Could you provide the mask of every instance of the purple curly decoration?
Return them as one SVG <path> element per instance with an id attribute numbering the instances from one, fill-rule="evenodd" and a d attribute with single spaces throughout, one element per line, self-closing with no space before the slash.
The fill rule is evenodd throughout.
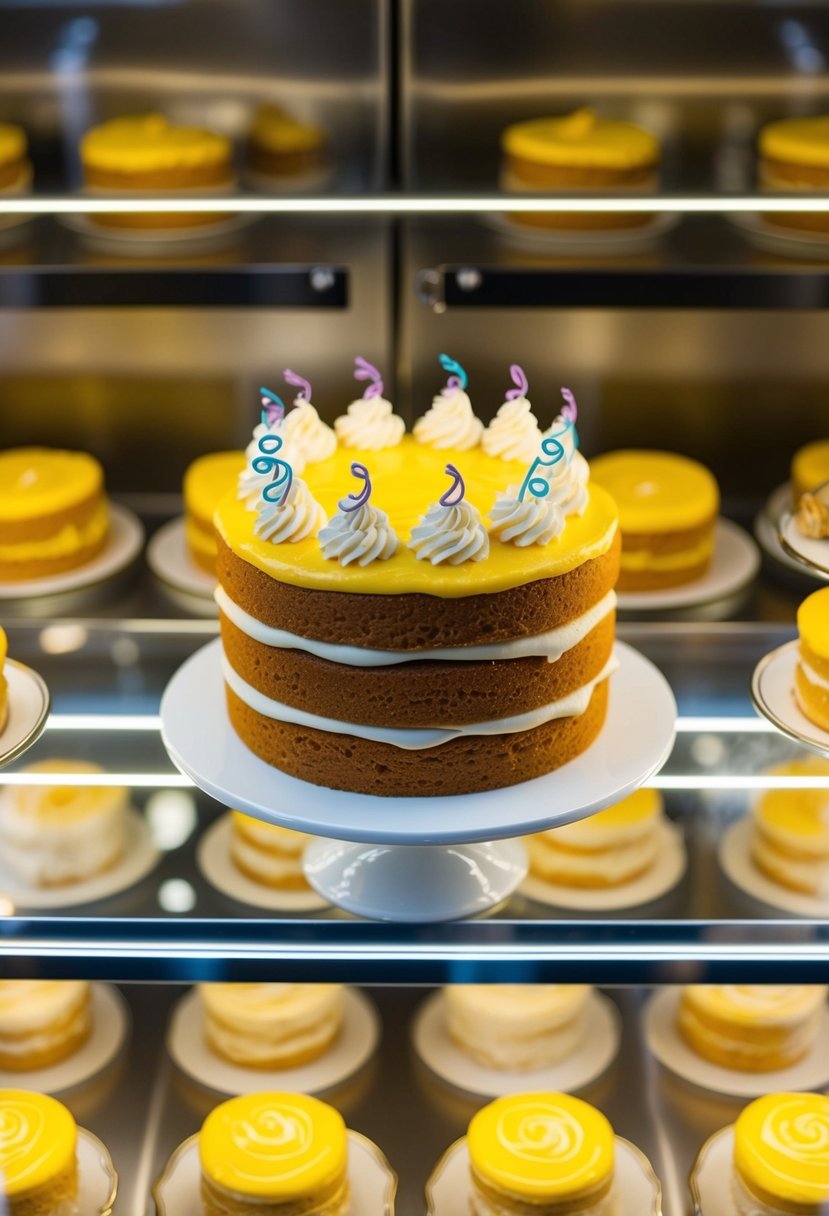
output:
<path id="1" fill-rule="evenodd" d="M 261 422 L 270 427 L 282 422 L 285 415 L 285 406 L 280 397 L 265 387 L 260 387 L 260 399 L 262 407 L 261 416 Z"/>
<path id="2" fill-rule="evenodd" d="M 380 371 L 362 357 L 355 357 L 356 369 L 353 376 L 359 381 L 367 380 L 371 381 L 363 391 L 363 399 L 368 400 L 382 395 L 384 386 Z"/>
<path id="3" fill-rule="evenodd" d="M 459 505 L 464 498 L 465 494 L 465 486 L 463 478 L 458 469 L 453 464 L 447 464 L 445 468 L 445 473 L 449 476 L 453 478 L 453 482 L 449 489 L 439 498 L 440 505 L 448 507 Z M 453 495 L 458 495 L 453 500 Z"/>
<path id="4" fill-rule="evenodd" d="M 516 364 L 510 365 L 510 375 L 512 380 L 516 387 L 507 391 L 506 396 L 506 400 L 513 400 L 526 396 L 528 389 L 528 382 L 525 374 L 522 368 Z"/>
<path id="5" fill-rule="evenodd" d="M 306 380 L 290 369 L 285 369 L 283 373 L 284 378 L 287 383 L 299 389 L 298 397 L 310 402 L 312 398 L 312 392 L 310 383 Z"/>
<path id="6" fill-rule="evenodd" d="M 577 404 L 573 393 L 567 388 L 562 387 L 560 391 L 565 401 L 565 404 L 561 411 L 561 416 L 569 422 L 575 423 L 578 412 Z"/>
<path id="7" fill-rule="evenodd" d="M 357 493 L 350 493 L 346 499 L 341 500 L 339 505 L 344 512 L 355 511 L 368 503 L 372 491 L 372 487 L 369 472 L 365 465 L 354 461 L 351 465 L 351 471 L 354 476 L 362 480 L 364 484 L 361 490 Z"/>

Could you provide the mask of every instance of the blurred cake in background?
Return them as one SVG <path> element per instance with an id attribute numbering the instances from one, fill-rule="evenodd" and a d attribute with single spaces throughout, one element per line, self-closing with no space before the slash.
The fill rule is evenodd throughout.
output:
<path id="1" fill-rule="evenodd" d="M 449 1036 L 459 1048 L 472 1058 L 487 1067 L 508 1071 L 524 1071 L 544 1068 L 567 1057 L 578 1047 L 584 1036 L 583 1012 L 591 989 L 583 985 L 485 985 L 462 984 L 445 987 L 444 992 Z"/>
<path id="2" fill-rule="evenodd" d="M 825 195 L 829 186 L 829 115 L 778 120 L 763 126 L 758 139 L 759 164 L 758 169 L 759 183 L 762 188 L 777 193 L 816 193 Z M 776 225 L 813 232 L 829 233 L 829 211 L 764 212 L 765 221 Z"/>
<path id="3" fill-rule="evenodd" d="M 183 494 L 185 513 L 185 533 L 188 550 L 193 561 L 202 569 L 215 576 L 216 570 L 217 541 L 213 525 L 213 515 L 217 505 L 223 496 L 236 488 L 239 476 L 245 468 L 245 454 L 240 451 L 225 451 L 205 455 L 198 458 L 188 466 L 183 479 Z"/>
<path id="4" fill-rule="evenodd" d="M 230 849 L 231 859 L 240 872 L 255 882 L 277 889 L 311 890 L 303 871 L 303 855 L 313 836 L 265 822 L 233 810 Z"/>
<path id="5" fill-rule="evenodd" d="M 327 135 L 323 128 L 315 124 L 302 122 L 281 106 L 274 104 L 263 104 L 255 113 L 248 136 L 247 161 L 250 169 L 258 178 L 271 179 L 276 186 L 299 185 L 311 175 L 315 175 L 327 167 Z"/>
<path id="6" fill-rule="evenodd" d="M 343 1022 L 343 989 L 341 985 L 325 984 L 286 984 L 206 983 L 199 986 L 205 1036 L 210 1049 L 221 1058 L 242 1067 L 264 1069 L 284 1069 L 297 1067 L 319 1058 L 337 1038 Z"/>
<path id="7" fill-rule="evenodd" d="M 829 789 L 810 789 L 769 789 L 762 793 L 753 806 L 751 846 L 751 857 L 754 864 L 768 878 L 787 889 L 824 898 L 829 888 Z M 767 771 L 770 777 L 829 778 L 829 760 L 816 756 L 809 756 L 775 766 Z"/>
<path id="8" fill-rule="evenodd" d="M 722 1067 L 749 1072 L 773 1071 L 789 1067 L 805 1056 L 814 1044 L 823 1021 L 827 994 L 826 986 L 724 985 L 692 985 L 683 988 L 678 1011 L 678 1028 L 682 1037 L 698 1055 Z"/>
<path id="9" fill-rule="evenodd" d="M 28 140 L 23 128 L 15 124 L 0 122 L 0 193 L 22 193 L 30 188 L 32 177 L 32 166 L 28 156 Z"/>
<path id="10" fill-rule="evenodd" d="M 55 1216 L 59 1213 L 92 1212 L 88 1204 L 79 1210 L 79 1186 L 77 1152 L 78 1129 L 73 1116 L 65 1106 L 50 1096 L 23 1089 L 0 1089 L 0 1194 L 3 1200 L 3 1210 L 10 1216 Z"/>
<path id="11" fill-rule="evenodd" d="M 797 624 L 799 637 L 798 660 L 795 672 L 794 696 L 797 703 L 803 714 L 823 731 L 829 731 L 829 588 L 823 588 L 809 595 L 800 605 L 797 612 Z"/>
<path id="12" fill-rule="evenodd" d="M 87 1041 L 92 1028 L 92 1007 L 90 984 L 83 981 L 23 981 L 0 981 L 0 1069 L 19 1072 L 41 1069 L 58 1063 L 71 1055 Z"/>
<path id="13" fill-rule="evenodd" d="M 803 494 L 813 491 L 823 484 L 829 481 L 829 439 L 821 439 L 802 446 L 795 451 L 791 461 L 792 506 L 796 508 Z"/>

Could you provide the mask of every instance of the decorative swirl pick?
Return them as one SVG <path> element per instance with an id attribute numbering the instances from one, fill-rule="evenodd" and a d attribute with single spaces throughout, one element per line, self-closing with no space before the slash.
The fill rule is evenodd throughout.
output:
<path id="1" fill-rule="evenodd" d="M 279 506 L 284 503 L 290 491 L 293 478 L 292 466 L 286 461 L 278 459 L 276 455 L 283 446 L 283 442 L 280 436 L 273 434 L 262 436 L 257 443 L 261 455 L 252 458 L 252 469 L 261 476 L 272 472 L 272 480 L 262 489 L 262 498 L 269 503 L 276 502 Z"/>
<path id="2" fill-rule="evenodd" d="M 367 400 L 382 395 L 384 386 L 380 371 L 361 356 L 357 356 L 355 360 L 356 369 L 353 376 L 359 381 L 370 380 L 363 393 L 363 399 Z"/>
<path id="3" fill-rule="evenodd" d="M 456 361 L 445 354 L 440 354 L 439 360 L 444 370 L 450 373 L 446 386 L 449 389 L 458 389 L 465 390 L 468 383 L 468 377 L 464 368 Z"/>
<path id="4" fill-rule="evenodd" d="M 521 366 L 513 363 L 510 367 L 510 375 L 513 382 L 516 387 L 507 391 L 506 396 L 506 400 L 514 400 L 519 398 L 526 397 L 528 389 L 528 382 L 525 374 Z"/>
<path id="5" fill-rule="evenodd" d="M 283 371 L 284 378 L 287 383 L 299 389 L 298 398 L 310 402 L 312 398 L 312 392 L 310 382 L 288 368 Z"/>
<path id="6" fill-rule="evenodd" d="M 351 512 L 357 510 L 368 503 L 372 491 L 372 487 L 369 472 L 366 466 L 358 462 L 352 462 L 351 471 L 354 476 L 363 481 L 364 485 L 358 493 L 349 493 L 347 497 L 340 502 L 340 508 L 345 512 Z"/>
<path id="7" fill-rule="evenodd" d="M 464 499 L 465 493 L 465 486 L 463 478 L 458 469 L 450 463 L 445 466 L 445 473 L 454 479 L 450 487 L 439 499 L 440 505 L 447 507 L 457 506 Z M 452 496 L 457 495 L 453 500 Z"/>
<path id="8" fill-rule="evenodd" d="M 562 387 L 560 391 L 565 400 L 565 404 L 561 411 L 561 416 L 568 422 L 575 424 L 578 412 L 577 404 L 574 395 L 568 388 Z"/>
<path id="9" fill-rule="evenodd" d="M 543 475 L 535 475 L 535 470 L 541 466 L 546 467 L 553 467 L 565 457 L 565 449 L 562 443 L 554 436 L 548 436 L 541 441 L 542 456 L 536 457 L 528 470 L 520 490 L 518 501 L 524 501 L 525 494 L 528 490 L 532 497 L 543 498 L 549 494 L 550 484 Z M 544 460 L 544 455 L 551 458 Z"/>
<path id="10" fill-rule="evenodd" d="M 261 422 L 269 427 L 279 423 L 285 418 L 285 406 L 280 397 L 263 386 L 259 389 L 262 408 L 261 415 Z"/>

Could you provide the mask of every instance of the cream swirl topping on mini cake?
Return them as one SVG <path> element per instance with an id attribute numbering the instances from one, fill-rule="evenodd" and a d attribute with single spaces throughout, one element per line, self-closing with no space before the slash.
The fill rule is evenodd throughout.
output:
<path id="1" fill-rule="evenodd" d="M 436 565 L 446 562 L 451 565 L 459 565 L 468 561 L 481 561 L 489 555 L 489 537 L 477 509 L 466 500 L 463 478 L 455 466 L 447 464 L 446 473 L 454 479 L 452 485 L 436 504 L 432 504 L 421 520 L 412 530 L 409 546 L 419 560 L 427 560 Z"/>
<path id="2" fill-rule="evenodd" d="M 359 494 L 350 494 L 338 502 L 340 509 L 318 535 L 324 556 L 338 561 L 345 566 L 353 562 L 364 567 L 376 560 L 386 560 L 394 555 L 400 543 L 384 511 L 372 506 L 369 501 L 372 489 L 368 468 L 358 462 L 353 462 L 351 472 L 365 483 Z"/>
<path id="3" fill-rule="evenodd" d="M 445 355 L 440 355 L 440 361 L 445 370 L 451 373 L 444 388 L 434 397 L 430 410 L 417 421 L 413 430 L 414 437 L 418 442 L 436 449 L 469 450 L 479 444 L 483 430 L 483 423 L 475 417 L 469 397 L 465 391 L 468 380 L 466 373 L 460 364 Z"/>
<path id="4" fill-rule="evenodd" d="M 513 364 L 509 370 L 515 387 L 506 393 L 506 398 L 492 421 L 483 433 L 482 446 L 487 455 L 507 461 L 518 460 L 529 462 L 534 458 L 542 438 L 541 432 L 527 396 L 528 384 L 525 374 L 519 365 Z"/>
<path id="5" fill-rule="evenodd" d="M 289 542 L 295 543 L 319 531 L 327 521 L 321 506 L 312 495 L 305 482 L 295 476 L 281 498 L 274 500 L 261 496 L 256 505 L 258 517 L 254 525 L 254 532 L 259 537 L 274 544 Z"/>
<path id="6" fill-rule="evenodd" d="M 333 454 L 337 446 L 337 438 L 334 430 L 322 421 L 311 401 L 311 388 L 310 383 L 289 369 L 285 369 L 284 376 L 286 382 L 300 389 L 294 400 L 294 407 L 285 418 L 281 433 L 285 443 L 298 449 L 307 462 L 317 462 L 325 460 Z"/>
<path id="7" fill-rule="evenodd" d="M 334 425 L 337 438 L 347 448 L 376 451 L 398 446 L 405 431 L 405 423 L 402 417 L 393 414 L 393 404 L 383 397 L 383 384 L 379 370 L 361 357 L 356 357 L 355 379 L 369 381 L 362 397 L 355 400 L 347 408 L 346 414 L 336 419 Z"/>

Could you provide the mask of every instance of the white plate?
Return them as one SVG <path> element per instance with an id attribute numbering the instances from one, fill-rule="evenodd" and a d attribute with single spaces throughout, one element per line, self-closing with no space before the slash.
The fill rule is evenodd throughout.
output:
<path id="1" fill-rule="evenodd" d="M 282 889 L 257 882 L 238 869 L 230 856 L 230 845 L 232 834 L 232 814 L 226 814 L 214 823 L 202 836 L 197 847 L 197 863 L 201 873 L 211 885 L 227 896 L 251 906 L 275 911 L 298 912 L 317 911 L 331 907 L 329 902 L 312 889 Z"/>
<path id="2" fill-rule="evenodd" d="M 30 887 L 9 871 L 0 857 L 0 894 L 12 903 L 17 911 L 54 909 L 70 907 L 104 899 L 132 887 L 147 875 L 158 863 L 160 855 L 153 842 L 144 817 L 135 809 L 129 807 L 126 811 L 126 839 L 124 855 L 119 863 L 109 869 L 86 880 L 54 887 Z"/>
<path id="3" fill-rule="evenodd" d="M 829 899 L 791 890 L 775 882 L 761 871 L 753 862 L 750 850 L 753 827 L 752 817 L 747 816 L 735 823 L 728 829 L 719 842 L 718 851 L 719 864 L 726 877 L 738 888 L 755 899 L 769 906 L 795 915 L 812 919 L 829 919 Z"/>
<path id="4" fill-rule="evenodd" d="M 766 718 L 782 733 L 803 745 L 829 758 L 829 733 L 810 721 L 801 711 L 794 697 L 795 672 L 798 661 L 799 641 L 795 639 L 766 655 L 757 665 L 752 676 L 751 690 L 752 700 L 757 711 Z"/>
<path id="5" fill-rule="evenodd" d="M 759 544 L 769 557 L 804 578 L 819 581 L 819 576 L 798 559 L 791 556 L 781 545 L 778 530 L 778 523 L 783 513 L 790 509 L 792 492 L 790 481 L 779 486 L 769 497 L 764 507 L 756 516 L 754 522 L 754 534 Z"/>
<path id="6" fill-rule="evenodd" d="M 374 1055 L 381 1033 L 378 1015 L 374 1005 L 359 989 L 347 987 L 344 991 L 344 1015 L 341 1031 L 329 1048 L 317 1059 L 298 1067 L 277 1069 L 246 1068 L 225 1060 L 211 1050 L 205 1037 L 202 1006 L 197 989 L 193 989 L 175 1006 L 167 1032 L 167 1049 L 178 1068 L 205 1087 L 226 1095 L 234 1095 L 273 1090 L 312 1094 L 333 1088 L 355 1074 Z"/>
<path id="7" fill-rule="evenodd" d="M 58 220 L 66 227 L 80 235 L 88 242 L 111 250 L 151 256 L 182 252 L 193 246 L 208 245 L 231 235 L 251 224 L 261 216 L 259 212 L 243 212 L 209 223 L 164 229 L 160 228 L 108 228 L 95 222 L 91 216 L 83 213 L 70 213 L 59 215 Z M 136 210 L 140 210 L 140 201 L 136 199 L 137 205 Z"/>
<path id="8" fill-rule="evenodd" d="M 487 1067 L 464 1052 L 455 1044 L 448 1032 L 445 993 L 438 991 L 426 999 L 417 1011 L 412 1033 L 414 1047 L 421 1060 L 440 1078 L 459 1089 L 490 1098 L 521 1093 L 546 1091 L 571 1093 L 584 1089 L 610 1066 L 618 1051 L 621 1035 L 621 1025 L 617 1008 L 608 998 L 594 991 L 589 994 L 581 1019 L 584 1024 L 582 1041 L 568 1057 L 540 1069 L 511 1071 Z"/>
<path id="9" fill-rule="evenodd" d="M 0 769 L 20 756 L 38 739 L 46 724 L 50 708 L 50 696 L 48 688 L 42 678 L 36 672 L 14 660 L 6 659 L 2 673 L 6 678 L 8 689 L 6 723 L 0 731 Z"/>
<path id="10" fill-rule="evenodd" d="M 144 529 L 137 516 L 124 506 L 110 501 L 108 505 L 110 525 L 108 538 L 102 551 L 89 561 L 74 569 L 43 578 L 10 582 L 0 582 L 0 601 L 19 600 L 62 593 L 87 588 L 104 581 L 121 571 L 133 562 L 140 552 L 144 541 Z"/>
<path id="11" fill-rule="evenodd" d="M 794 229 L 771 223 L 759 212 L 729 213 L 728 219 L 750 239 L 751 243 L 763 250 L 788 257 L 823 260 L 829 259 L 829 232 L 825 233 Z"/>
<path id="12" fill-rule="evenodd" d="M 110 984 L 94 983 L 91 987 L 91 1032 L 89 1038 L 67 1058 L 51 1066 L 29 1071 L 8 1071 L 0 1068 L 0 1088 L 17 1088 L 30 1089 L 49 1094 L 56 1094 L 79 1085 L 101 1072 L 118 1054 L 126 1038 L 130 1021 L 128 1008 L 120 992 Z"/>
<path id="13" fill-rule="evenodd" d="M 727 1068 L 710 1062 L 696 1052 L 685 1041 L 676 1027 L 681 988 L 667 987 L 656 992 L 649 1001 L 644 1012 L 644 1037 L 649 1050 L 662 1066 L 675 1075 L 701 1089 L 725 1096 L 751 1099 L 767 1093 L 817 1090 L 829 1083 L 829 1007 L 823 1008 L 820 1027 L 814 1046 L 804 1058 L 790 1067 L 773 1071 L 751 1072 Z"/>
<path id="14" fill-rule="evenodd" d="M 734 1178 L 733 1158 L 734 1150 L 734 1125 L 729 1125 L 716 1133 L 705 1143 L 699 1153 L 690 1176 L 689 1185 L 696 1216 L 741 1216 L 734 1200 L 733 1186 Z"/>
<path id="15" fill-rule="evenodd" d="M 617 593 L 618 608 L 622 611 L 661 611 L 690 608 L 726 599 L 746 587 L 757 575 L 760 565 L 760 556 L 754 541 L 740 526 L 721 516 L 715 526 L 714 553 L 709 569 L 701 578 L 679 586 L 656 590 Z"/>
<path id="16" fill-rule="evenodd" d="M 778 534 L 780 545 L 787 555 L 796 561 L 814 577 L 824 581 L 829 580 L 829 538 L 817 539 L 804 536 L 797 526 L 794 513 L 789 509 L 779 517 Z"/>
<path id="17" fill-rule="evenodd" d="M 269 175 L 248 169 L 243 174 L 245 185 L 263 195 L 280 195 L 298 193 L 317 193 L 328 189 L 334 181 L 334 168 L 332 164 L 323 164 L 301 173 L 286 175 Z"/>
<path id="18" fill-rule="evenodd" d="M 114 1209 L 118 1188 L 118 1177 L 108 1151 L 101 1141 L 85 1128 L 77 1127 L 77 1195 L 76 1200 L 78 1216 L 110 1216 Z"/>
<path id="19" fill-rule="evenodd" d="M 348 1129 L 348 1181 L 350 1193 L 350 1211 L 356 1216 L 392 1216 L 397 1185 L 397 1177 L 379 1148 L 367 1138 Z M 205 1216 L 200 1192 L 201 1174 L 197 1135 L 189 1138 L 175 1150 L 152 1189 L 158 1216 Z"/>
<path id="20" fill-rule="evenodd" d="M 217 578 L 200 567 L 192 560 L 186 541 L 184 517 L 179 517 L 168 522 L 156 531 L 148 543 L 146 555 L 148 564 L 153 572 L 161 581 L 186 594 L 208 600 L 214 612 L 218 612 L 213 597 L 217 584 Z"/>
<path id="21" fill-rule="evenodd" d="M 599 888 L 569 887 L 549 882 L 530 873 L 521 885 L 520 892 L 529 899 L 555 907 L 587 911 L 611 911 L 647 904 L 659 898 L 676 886 L 685 874 L 687 867 L 687 856 L 682 832 L 677 825 L 664 821 L 658 825 L 660 841 L 658 854 L 646 872 L 630 881 L 613 887 Z"/>
<path id="22" fill-rule="evenodd" d="M 233 731 L 227 716 L 221 664 L 221 640 L 216 639 L 187 659 L 167 686 L 161 702 L 162 738 L 175 765 L 216 800 L 264 820 L 314 834 L 361 842 L 421 845 L 479 841 L 523 835 L 582 818 L 622 799 L 646 781 L 666 760 L 674 743 L 676 703 L 666 680 L 654 665 L 624 642 L 615 645 L 620 667 L 611 678 L 608 717 L 597 739 L 584 753 L 550 774 L 499 790 L 445 797 L 381 797 L 328 789 L 289 776 L 254 756 Z"/>
<path id="23" fill-rule="evenodd" d="M 621 1137 L 615 1136 L 615 1171 L 613 1191 L 614 1203 L 612 1209 L 614 1216 L 661 1216 L 661 1186 L 648 1160 L 637 1148 Z M 426 1184 L 427 1216 L 461 1216 L 468 1212 L 471 1189 L 469 1156 L 465 1136 L 453 1145 L 443 1157 Z"/>
<path id="24" fill-rule="evenodd" d="M 629 228 L 585 229 L 544 228 L 523 224 L 511 218 L 507 211 L 481 214 L 481 221 L 488 227 L 513 240 L 552 254 L 567 256 L 595 256 L 633 253 L 650 246 L 663 235 L 677 226 L 682 218 L 679 214 L 669 213 L 652 216 L 647 223 Z"/>

